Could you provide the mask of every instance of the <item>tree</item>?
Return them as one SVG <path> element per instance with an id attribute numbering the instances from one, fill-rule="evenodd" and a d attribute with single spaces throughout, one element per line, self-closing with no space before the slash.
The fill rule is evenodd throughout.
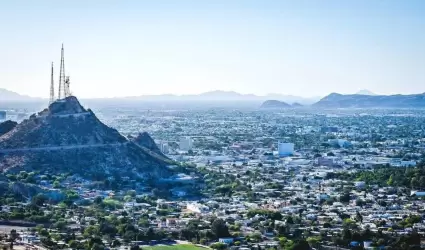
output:
<path id="1" fill-rule="evenodd" d="M 388 178 L 387 184 L 388 186 L 392 186 L 394 183 L 393 179 L 393 175 L 390 175 L 389 180 Z"/>
<path id="2" fill-rule="evenodd" d="M 307 240 L 308 244 L 313 247 L 314 247 L 319 243 L 321 239 L 318 237 L 308 237 Z"/>
<path id="3" fill-rule="evenodd" d="M 10 244 L 10 249 L 13 249 L 14 243 L 19 237 L 19 235 L 15 229 L 12 229 L 10 232 L 9 238 Z"/>
<path id="4" fill-rule="evenodd" d="M 419 182 L 417 178 L 415 177 L 414 176 L 411 180 L 410 185 L 412 189 L 414 189 L 418 187 L 419 186 Z"/>
<path id="5" fill-rule="evenodd" d="M 215 243 L 213 243 L 210 247 L 214 249 L 221 250 L 223 250 L 227 248 L 227 245 L 223 243 L 219 242 Z"/>
<path id="6" fill-rule="evenodd" d="M 419 184 L 421 188 L 425 188 L 425 176 L 421 176 L 419 180 Z"/>
<path id="7" fill-rule="evenodd" d="M 350 200 L 350 194 L 349 192 L 345 192 L 344 194 L 339 197 L 339 201 L 344 203 L 348 203 Z"/>
<path id="8" fill-rule="evenodd" d="M 301 240 L 300 240 L 293 245 L 292 250 L 310 250 L 310 247 L 307 241 L 303 239 Z"/>
<path id="9" fill-rule="evenodd" d="M 97 204 L 101 204 L 103 200 L 104 199 L 100 196 L 98 196 L 94 199 L 94 203 Z"/>
<path id="10" fill-rule="evenodd" d="M 363 223 L 361 222 L 363 222 L 363 218 L 359 211 L 357 211 L 356 214 L 356 221 Z"/>
<path id="11" fill-rule="evenodd" d="M 34 196 L 33 197 L 31 201 L 31 203 L 37 206 L 41 206 L 47 201 L 47 197 L 44 195 L 42 194 L 38 194 Z"/>
<path id="12" fill-rule="evenodd" d="M 346 229 L 343 230 L 342 237 L 344 241 L 350 241 L 352 237 L 352 235 L 350 230 L 346 228 Z"/>
<path id="13" fill-rule="evenodd" d="M 94 243 L 92 247 L 91 246 L 91 250 L 103 250 L 106 248 L 101 245 L 102 244 L 96 243 Z"/>
<path id="14" fill-rule="evenodd" d="M 214 234 L 217 238 L 227 237 L 231 235 L 230 234 L 227 226 L 225 222 L 221 219 L 215 219 L 212 224 L 211 227 L 211 229 Z"/>
<path id="15" fill-rule="evenodd" d="M 286 223 L 289 224 L 294 224 L 294 221 L 292 216 L 288 216 L 286 220 Z"/>

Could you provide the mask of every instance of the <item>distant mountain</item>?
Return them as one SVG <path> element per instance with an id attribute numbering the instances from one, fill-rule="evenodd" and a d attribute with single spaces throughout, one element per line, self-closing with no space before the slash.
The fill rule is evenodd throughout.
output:
<path id="1" fill-rule="evenodd" d="M 364 95 L 375 96 L 376 94 L 366 89 L 362 89 L 364 90 L 361 90 L 354 94 L 359 95 Z"/>
<path id="2" fill-rule="evenodd" d="M 128 97 L 123 97 L 113 98 L 116 100 L 121 100 L 126 101 L 130 100 L 145 101 L 214 101 L 218 102 L 223 101 L 253 101 L 262 102 L 268 100 L 275 100 L 284 101 L 289 103 L 298 102 L 304 104 L 311 104 L 321 99 L 317 97 L 310 98 L 306 98 L 297 96 L 277 94 L 268 94 L 264 96 L 257 95 L 251 94 L 243 94 L 233 91 L 225 91 L 217 90 L 194 95 L 175 95 L 171 94 L 161 95 L 148 95 Z"/>
<path id="3" fill-rule="evenodd" d="M 425 108 L 425 93 L 421 94 L 405 95 L 377 95 L 373 96 L 369 95 L 344 95 L 336 93 L 332 93 L 313 105 L 314 107 L 333 108 Z"/>
<path id="4" fill-rule="evenodd" d="M 292 107 L 297 108 L 305 106 L 299 103 L 296 102 L 292 104 Z"/>
<path id="5" fill-rule="evenodd" d="M 172 94 L 154 95 L 131 96 L 127 97 L 104 98 L 86 99 L 86 101 L 93 102 L 111 101 L 112 100 L 116 102 L 125 101 L 142 101 L 163 102 L 186 101 L 194 101 L 199 102 L 203 101 L 214 102 L 220 102 L 224 101 L 229 102 L 234 101 L 238 101 L 255 102 L 253 101 L 262 102 L 268 100 L 277 100 L 292 103 L 297 102 L 306 105 L 311 104 L 319 100 L 321 97 L 316 97 L 306 98 L 292 95 L 274 94 L 273 93 L 263 96 L 251 94 L 243 94 L 233 91 L 226 91 L 216 90 L 199 94 L 189 95 L 176 95 Z M 23 95 L 4 89 L 0 89 L 0 102 L 18 102 L 45 101 L 45 99 L 32 97 Z"/>
<path id="6" fill-rule="evenodd" d="M 46 109 L 38 113 L 32 115 L 21 123 L 13 126 L 12 130 L 0 136 L 0 170 L 9 172 L 30 171 L 40 171 L 41 173 L 58 174 L 64 173 L 77 174 L 87 179 L 103 180 L 115 176 L 125 176 L 131 179 L 139 178 L 148 180 L 171 176 L 172 172 L 166 167 L 171 163 L 168 159 L 152 152 L 144 147 L 140 146 L 121 135 L 118 131 L 103 124 L 91 110 L 87 110 L 82 107 L 76 97 L 71 96 L 53 103 Z M 151 143 L 150 148 L 157 147 Z"/>
<path id="7" fill-rule="evenodd" d="M 265 109 L 278 109 L 287 108 L 291 108 L 292 106 L 284 102 L 275 100 L 266 100 L 260 107 L 260 108 Z"/>
<path id="8" fill-rule="evenodd" d="M 21 95 L 15 92 L 0 88 L 0 102 L 17 102 L 34 101 L 38 101 L 43 100 L 40 98 L 36 98 L 24 95 Z"/>

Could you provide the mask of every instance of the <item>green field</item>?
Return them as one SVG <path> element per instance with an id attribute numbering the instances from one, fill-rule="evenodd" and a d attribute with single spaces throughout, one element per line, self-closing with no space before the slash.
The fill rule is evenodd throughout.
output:
<path id="1" fill-rule="evenodd" d="M 168 246 L 163 245 L 155 246 L 143 246 L 142 248 L 145 250 L 202 250 L 200 249 L 204 250 L 207 248 L 202 248 L 194 245 L 186 244 L 178 244 L 174 245 Z"/>

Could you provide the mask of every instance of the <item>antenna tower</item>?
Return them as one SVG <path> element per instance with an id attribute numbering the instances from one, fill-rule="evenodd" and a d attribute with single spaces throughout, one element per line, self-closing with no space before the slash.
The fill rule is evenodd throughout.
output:
<path id="1" fill-rule="evenodd" d="M 63 87 L 65 87 L 64 91 L 65 93 L 65 97 L 71 96 L 70 87 L 70 77 L 68 76 L 66 76 L 65 82 L 65 86 Z"/>
<path id="2" fill-rule="evenodd" d="M 50 99 L 49 104 L 53 103 L 55 101 L 54 92 L 54 76 L 53 63 L 52 61 L 51 68 L 51 79 L 50 94 Z"/>
<path id="3" fill-rule="evenodd" d="M 61 99 L 65 97 L 65 80 L 66 82 L 65 76 L 65 72 L 64 55 L 64 50 L 63 45 L 62 43 L 61 55 L 60 70 L 59 83 L 58 98 Z"/>

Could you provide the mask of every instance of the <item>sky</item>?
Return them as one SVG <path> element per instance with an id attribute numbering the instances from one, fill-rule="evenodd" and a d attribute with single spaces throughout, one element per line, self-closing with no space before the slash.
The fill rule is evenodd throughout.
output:
<path id="1" fill-rule="evenodd" d="M 77 96 L 86 98 L 132 96 L 156 94 L 194 94 L 214 90 L 223 90 L 257 94 L 278 93 L 309 97 L 326 95 L 332 92 L 351 93 L 364 89 L 381 94 L 405 94 L 425 92 L 425 0 L 393 0 L 312 0 L 282 1 L 270 0 L 157 0 L 153 1 L 137 0 L 84 0 L 62 1 L 52 0 L 0 1 L 0 87 L 23 94 L 39 97 L 48 97 L 49 93 L 51 61 L 55 66 L 55 81 L 58 82 L 61 44 L 65 46 L 65 69 L 71 80 L 71 91 Z"/>

